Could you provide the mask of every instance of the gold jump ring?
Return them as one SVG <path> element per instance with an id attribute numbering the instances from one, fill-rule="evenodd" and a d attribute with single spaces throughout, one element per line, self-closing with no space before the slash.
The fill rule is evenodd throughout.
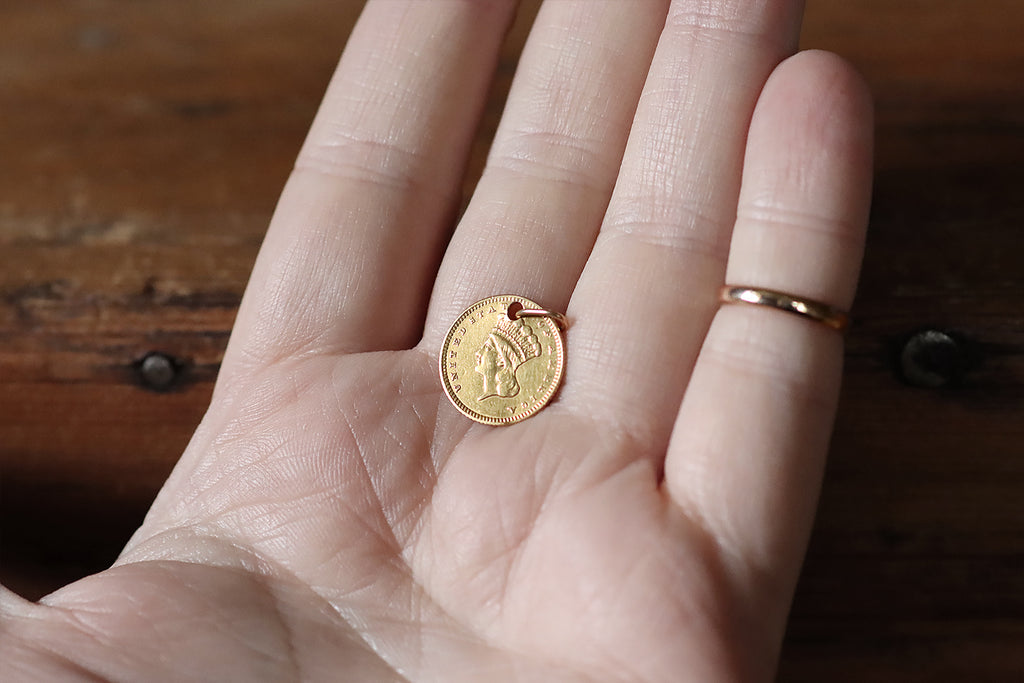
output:
<path id="1" fill-rule="evenodd" d="M 514 318 L 542 317 L 552 319 L 561 330 L 565 331 L 567 328 L 567 319 L 562 313 L 548 309 L 536 308 L 520 308 L 513 312 Z"/>

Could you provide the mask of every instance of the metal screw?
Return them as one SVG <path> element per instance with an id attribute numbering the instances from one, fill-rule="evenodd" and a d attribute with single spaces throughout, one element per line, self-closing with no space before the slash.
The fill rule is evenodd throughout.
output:
<path id="1" fill-rule="evenodd" d="M 966 367 L 966 353 L 958 341 L 946 333 L 935 330 L 926 330 L 913 335 L 904 345 L 900 355 L 900 367 L 904 379 L 911 385 L 924 388 L 939 388 L 961 380 Z"/>
<path id="2" fill-rule="evenodd" d="M 170 388 L 178 375 L 179 363 L 173 358 L 161 352 L 149 352 L 137 365 L 139 375 L 142 382 L 145 387 L 155 391 L 162 391 Z"/>

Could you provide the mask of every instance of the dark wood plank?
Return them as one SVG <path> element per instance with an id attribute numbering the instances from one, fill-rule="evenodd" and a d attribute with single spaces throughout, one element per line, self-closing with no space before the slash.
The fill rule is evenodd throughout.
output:
<path id="1" fill-rule="evenodd" d="M 146 3 L 9 0 L 0 6 L 0 462 L 0 578 L 31 596 L 108 564 L 136 525 L 203 413 L 241 294 L 277 196 L 361 5 L 308 0 L 281 2 L 162 0 Z M 167 354 L 178 365 L 175 380 L 161 392 L 147 389 L 139 373 L 141 359 L 153 351 Z"/>
<path id="2" fill-rule="evenodd" d="M 918 2 L 810 0 L 805 25 L 805 46 L 836 50 L 853 61 L 871 83 L 877 102 L 878 144 L 875 200 L 861 289 L 854 313 L 857 324 L 849 336 L 845 385 L 818 521 L 796 601 L 780 672 L 783 681 L 1010 681 L 1024 677 L 1024 528 L 1020 509 L 1024 490 L 1024 322 L 1024 243 L 1019 236 L 1024 200 L 1024 45 L 1019 38 L 1024 6 L 1005 0 Z M 952 380 L 946 386 L 931 388 L 909 385 L 901 370 L 901 355 L 909 339 L 923 330 L 943 331 L 957 340 L 960 353 L 934 362 Z"/>

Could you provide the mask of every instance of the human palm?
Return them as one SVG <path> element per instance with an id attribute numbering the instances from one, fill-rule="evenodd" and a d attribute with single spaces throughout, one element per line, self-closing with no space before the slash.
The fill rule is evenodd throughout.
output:
<path id="1" fill-rule="evenodd" d="M 832 329 L 775 311 L 716 303 L 724 281 L 787 290 L 845 308 L 853 297 L 869 189 L 870 111 L 860 82 L 839 60 L 817 52 L 793 57 L 800 3 L 789 1 L 547 2 L 536 21 L 483 177 L 454 234 L 448 232 L 470 142 L 513 3 L 371 0 L 352 38 L 275 216 L 243 303 L 210 410 L 148 517 L 114 567 L 30 605 L 7 594 L 0 652 L 24 678 L 91 674 L 115 680 L 713 681 L 770 679 L 809 528 L 837 394 L 841 341 Z M 567 370 L 560 394 L 535 417 L 505 428 L 474 424 L 449 405 L 437 376 L 437 355 L 447 327 L 473 301 L 505 292 L 520 294 L 567 313 Z"/>

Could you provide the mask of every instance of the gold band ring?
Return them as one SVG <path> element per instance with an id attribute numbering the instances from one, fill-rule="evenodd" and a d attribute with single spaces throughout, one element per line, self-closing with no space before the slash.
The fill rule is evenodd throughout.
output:
<path id="1" fill-rule="evenodd" d="M 840 332 L 845 331 L 849 325 L 849 314 L 821 302 L 796 297 L 792 295 L 767 289 L 727 285 L 721 289 L 719 298 L 722 303 L 741 303 L 766 306 L 805 317 Z"/>

